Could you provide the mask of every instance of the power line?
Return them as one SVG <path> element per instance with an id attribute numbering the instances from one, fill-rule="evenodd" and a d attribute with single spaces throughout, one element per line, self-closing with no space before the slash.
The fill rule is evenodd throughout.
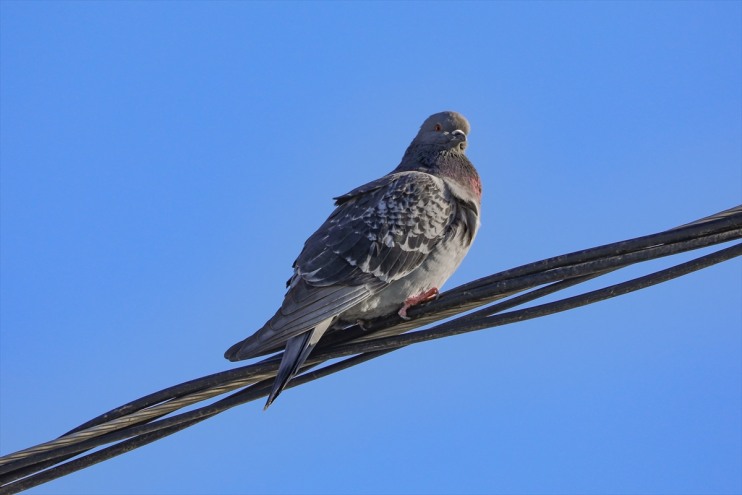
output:
<path id="1" fill-rule="evenodd" d="M 658 284 L 742 255 L 742 242 L 683 263 L 639 277 L 578 295 L 516 310 L 511 309 L 634 264 L 728 242 L 742 238 L 742 205 L 670 230 L 550 258 L 494 274 L 447 291 L 438 300 L 409 310 L 410 321 L 403 321 L 394 315 L 330 333 L 320 343 L 298 376 L 288 386 L 293 387 L 321 378 L 409 345 L 562 312 Z M 0 457 L 0 494 L 13 494 L 47 482 L 140 447 L 188 427 L 238 405 L 264 397 L 268 394 L 280 360 L 280 354 L 253 364 L 206 376 L 159 391 L 123 405 L 85 423 L 55 440 Z M 230 393 L 234 393 L 204 406 L 186 412 L 172 414 L 181 409 Z M 341 361 L 316 369 L 321 363 L 344 357 Z M 434 322 L 439 324 L 421 330 L 411 331 Z M 84 455 L 88 450 L 100 449 Z"/>

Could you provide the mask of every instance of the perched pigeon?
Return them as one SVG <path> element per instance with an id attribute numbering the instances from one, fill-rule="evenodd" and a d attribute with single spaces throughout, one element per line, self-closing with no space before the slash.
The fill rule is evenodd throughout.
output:
<path id="1" fill-rule="evenodd" d="M 224 356 L 232 362 L 258 356 L 285 344 L 285 351 L 266 408 L 272 403 L 303 364 L 314 347 L 328 328 L 339 328 L 395 312 L 407 320 L 407 308 L 436 297 L 441 286 L 454 272 L 468 251 L 479 227 L 481 183 L 478 173 L 464 154 L 470 127 L 468 121 L 459 113 L 448 111 L 435 114 L 426 119 L 395 170 L 384 176 L 334 199 L 337 207 L 321 227 L 307 240 L 301 253 L 294 263 L 294 274 L 287 284 L 288 289 L 281 307 L 271 319 L 256 333 L 227 350 Z"/>

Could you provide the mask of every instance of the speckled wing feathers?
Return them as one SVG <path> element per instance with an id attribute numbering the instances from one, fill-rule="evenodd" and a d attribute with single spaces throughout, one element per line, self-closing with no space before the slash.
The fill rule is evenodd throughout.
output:
<path id="1" fill-rule="evenodd" d="M 425 173 L 417 172 L 404 172 L 390 175 L 373 183 L 375 188 L 362 187 L 338 198 L 338 208 L 318 231 L 307 240 L 305 247 L 295 264 L 298 274 L 313 286 L 367 283 L 374 279 L 388 283 L 405 276 L 417 267 L 443 237 L 452 216 L 452 205 L 446 196 L 441 180 Z"/>
<path id="2" fill-rule="evenodd" d="M 228 357 L 243 359 L 261 354 L 362 302 L 380 291 L 390 283 L 407 275 L 418 267 L 445 236 L 455 215 L 454 204 L 440 179 L 423 172 L 410 171 L 392 174 L 358 188 L 337 198 L 337 208 L 326 221 L 306 242 L 304 248 L 294 264 L 295 273 L 290 282 L 286 297 L 279 311 L 255 334 L 227 351 Z"/>

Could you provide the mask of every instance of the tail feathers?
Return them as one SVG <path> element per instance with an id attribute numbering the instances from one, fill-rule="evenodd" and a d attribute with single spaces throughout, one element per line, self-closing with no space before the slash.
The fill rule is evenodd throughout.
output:
<path id="1" fill-rule="evenodd" d="M 284 352 L 272 390 L 263 409 L 267 409 L 284 389 L 290 381 L 298 372 L 319 340 L 332 323 L 332 318 L 321 323 L 311 330 L 297 336 L 293 337 L 287 341 Z"/>

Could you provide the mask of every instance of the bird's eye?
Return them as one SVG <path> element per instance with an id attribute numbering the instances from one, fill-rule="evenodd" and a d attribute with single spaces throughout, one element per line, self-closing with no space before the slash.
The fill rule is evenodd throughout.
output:
<path id="1" fill-rule="evenodd" d="M 434 129 L 436 132 L 440 132 L 442 129 L 442 128 L 441 124 L 436 124 L 434 128 Z"/>

